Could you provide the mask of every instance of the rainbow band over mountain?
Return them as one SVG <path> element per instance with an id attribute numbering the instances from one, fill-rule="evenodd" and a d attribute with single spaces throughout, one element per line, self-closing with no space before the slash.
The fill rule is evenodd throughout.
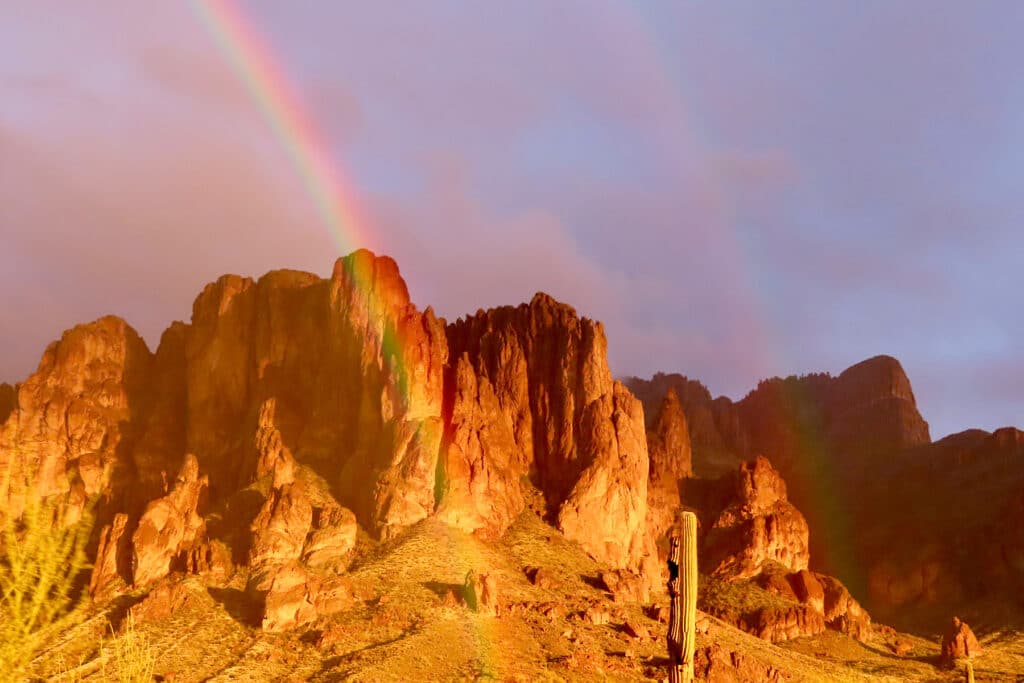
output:
<path id="1" fill-rule="evenodd" d="M 331 162 L 328 147 L 307 115 L 265 40 L 232 0 L 192 0 L 191 4 L 195 13 L 243 82 L 301 177 L 306 190 L 341 254 L 347 254 L 359 247 L 372 247 L 357 213 L 353 190 L 338 166 Z"/>
<path id="2" fill-rule="evenodd" d="M 359 215 L 354 191 L 337 164 L 332 163 L 328 145 L 323 141 L 311 119 L 304 111 L 279 62 L 265 39 L 233 0 L 190 0 L 193 11 L 242 81 L 298 173 L 306 190 L 340 255 L 346 255 L 360 248 L 372 248 L 373 244 L 364 228 L 365 223 Z M 408 398 L 408 376 L 397 321 L 388 320 L 385 306 L 373 293 L 372 274 L 353 267 L 348 273 L 358 289 L 366 293 L 371 318 L 384 320 L 381 344 L 383 354 L 395 376 L 396 386 L 403 401 Z"/>

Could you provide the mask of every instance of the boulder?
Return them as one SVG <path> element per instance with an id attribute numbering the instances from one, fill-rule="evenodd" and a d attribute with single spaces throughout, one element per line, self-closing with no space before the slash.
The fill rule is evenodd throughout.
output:
<path id="1" fill-rule="evenodd" d="M 789 576 L 788 578 L 796 599 L 819 613 L 825 614 L 825 591 L 820 581 L 809 570 L 802 570 Z"/>
<path id="2" fill-rule="evenodd" d="M 552 569 L 541 567 L 528 567 L 523 571 L 532 584 L 543 589 L 552 590 L 560 588 L 562 584 Z"/>
<path id="3" fill-rule="evenodd" d="M 344 567 L 346 558 L 356 545 L 358 527 L 355 516 L 351 511 L 331 501 L 327 501 L 322 506 L 314 508 L 311 530 L 303 549 L 302 560 L 308 566 L 314 568 L 334 567 L 340 570 Z"/>
<path id="4" fill-rule="evenodd" d="M 328 579 L 307 570 L 297 563 L 276 566 L 266 582 L 266 589 L 263 594 L 264 606 L 261 624 L 263 630 L 270 632 L 284 631 L 308 624 L 319 618 L 334 615 L 352 606 L 356 599 L 351 585 L 345 577 L 336 577 Z"/>
<path id="5" fill-rule="evenodd" d="M 822 587 L 824 594 L 824 618 L 828 627 L 846 634 L 863 642 L 867 642 L 872 633 L 872 623 L 870 615 L 853 597 L 839 579 L 818 573 L 812 575 Z"/>
<path id="6" fill-rule="evenodd" d="M 202 574 L 214 579 L 224 580 L 230 578 L 234 571 L 231 549 L 224 543 L 218 540 L 205 540 L 193 546 L 188 552 L 186 569 L 188 573 L 197 575 Z"/>
<path id="7" fill-rule="evenodd" d="M 615 602 L 647 603 L 650 599 L 650 589 L 649 582 L 643 575 L 627 570 L 612 570 L 600 572 L 600 581 L 612 596 Z"/>
<path id="8" fill-rule="evenodd" d="M 947 666 L 952 666 L 957 658 L 971 658 L 977 656 L 983 651 L 970 626 L 958 617 L 953 617 L 950 628 L 944 633 L 941 645 L 941 659 Z"/>
<path id="9" fill-rule="evenodd" d="M 136 622 L 143 623 L 151 623 L 164 621 L 188 604 L 191 597 L 191 593 L 186 585 L 174 580 L 161 583 L 155 587 L 137 604 L 131 608 L 131 613 Z"/>
<path id="10" fill-rule="evenodd" d="M 697 648 L 695 652 L 694 665 L 696 679 L 710 683 L 778 683 L 789 680 L 789 676 L 774 667 L 744 653 L 728 650 L 720 644 L 713 644 Z"/>

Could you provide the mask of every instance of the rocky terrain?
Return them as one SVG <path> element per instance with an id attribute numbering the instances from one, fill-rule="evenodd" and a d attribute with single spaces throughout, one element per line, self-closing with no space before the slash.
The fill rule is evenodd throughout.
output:
<path id="1" fill-rule="evenodd" d="M 697 667 L 700 680 L 955 680 L 956 671 L 939 669 L 942 633 L 974 654 L 979 681 L 1024 669 L 1024 653 L 1006 615 L 987 609 L 1017 594 L 1024 574 L 1024 537 L 1010 520 L 1024 513 L 1020 468 L 1024 434 L 1015 430 L 964 433 L 933 443 L 899 362 L 879 356 L 839 374 L 767 380 L 740 402 L 714 398 L 701 384 L 674 374 L 620 383 L 610 373 L 604 327 L 542 293 L 526 304 L 483 311 L 449 323 L 412 303 L 395 261 L 361 250 L 338 261 L 330 277 L 276 270 L 257 280 L 225 275 L 199 293 L 190 323 L 173 322 L 154 353 L 128 324 L 112 316 L 73 328 L 47 348 L 36 372 L 19 385 L 0 385 L 0 509 L 16 518 L 30 494 L 63 500 L 67 522 L 92 518 L 87 616 L 52 643 L 37 664 L 41 674 L 99 679 L 106 665 L 99 639 L 109 627 L 124 629 L 127 610 L 158 651 L 157 670 L 165 680 L 645 680 L 664 676 L 664 554 L 679 510 L 692 509 L 700 519 L 700 610 Z M 954 613 L 979 629 L 974 631 L 945 634 Z M 879 619 L 912 630 L 901 635 Z"/>

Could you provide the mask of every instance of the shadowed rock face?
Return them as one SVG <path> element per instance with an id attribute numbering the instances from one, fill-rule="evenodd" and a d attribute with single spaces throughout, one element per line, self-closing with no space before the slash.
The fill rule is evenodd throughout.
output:
<path id="1" fill-rule="evenodd" d="M 880 473 L 880 477 L 863 488 L 863 522 L 876 530 L 857 545 L 867 570 L 866 591 L 871 609 L 899 623 L 901 618 L 919 608 L 940 605 L 962 610 L 986 600 L 1002 601 L 1024 588 L 1024 534 L 1018 521 L 1024 513 L 1024 470 L 1020 466 L 1024 453 L 1024 433 L 1009 427 L 991 433 L 974 429 L 905 452 Z M 911 533 L 916 542 L 910 544 L 903 542 Z"/>
<path id="2" fill-rule="evenodd" d="M 661 541 L 675 522 L 681 504 L 680 493 L 680 481 L 693 476 L 689 433 L 686 418 L 674 389 L 669 389 L 657 415 L 647 434 L 650 462 L 648 486 L 648 532 L 657 541 Z"/>
<path id="3" fill-rule="evenodd" d="M 775 642 L 819 634 L 829 628 L 865 641 L 872 633 L 871 618 L 838 578 L 810 571 L 809 528 L 802 514 L 787 498 L 787 484 L 766 458 L 759 456 L 740 466 L 735 473 L 716 482 L 715 486 L 724 489 L 718 496 L 706 496 L 705 508 L 698 512 L 707 529 L 699 555 L 703 571 L 715 579 L 731 584 L 747 580 L 780 599 L 741 609 L 714 599 L 705 608 L 732 624 L 761 638 Z"/>
<path id="4" fill-rule="evenodd" d="M 887 554 L 879 546 L 867 551 L 873 531 L 883 526 L 898 527 L 906 535 L 916 522 L 894 523 L 905 516 L 912 519 L 912 499 L 888 496 L 899 454 L 930 446 L 928 425 L 920 416 L 909 380 L 897 360 L 882 355 L 854 365 L 835 377 L 825 374 L 764 380 L 739 403 L 722 397 L 713 400 L 703 385 L 679 375 L 657 375 L 649 381 L 632 379 L 629 383 L 649 408 L 662 399 L 670 388 L 679 393 L 690 431 L 695 473 L 709 476 L 736 467 L 728 463 L 764 454 L 787 483 L 788 500 L 804 515 L 811 530 L 810 547 L 814 569 L 839 575 L 863 599 L 868 599 L 868 568 L 873 554 Z M 885 579 L 874 580 L 879 586 Z"/>
<path id="5" fill-rule="evenodd" d="M 723 464 L 763 454 L 786 475 L 802 467 L 811 456 L 822 456 L 840 466 L 859 467 L 867 457 L 930 443 L 928 426 L 917 410 L 915 398 L 908 378 L 897 360 L 887 356 L 877 356 L 852 366 L 836 377 L 820 374 L 764 380 L 739 403 L 724 397 L 714 399 L 703 385 L 684 376 L 659 374 L 648 380 L 632 378 L 626 383 L 643 401 L 648 412 L 654 411 L 670 388 L 678 394 L 689 424 L 695 470 L 704 476 L 721 474 Z"/>
<path id="6" fill-rule="evenodd" d="M 16 407 L 17 395 L 16 388 L 10 384 L 4 383 L 0 383 L 0 424 L 4 423 L 9 415 Z"/>

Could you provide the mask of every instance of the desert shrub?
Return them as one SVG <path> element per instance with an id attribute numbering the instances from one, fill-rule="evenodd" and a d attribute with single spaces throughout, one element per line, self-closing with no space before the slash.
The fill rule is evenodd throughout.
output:
<path id="1" fill-rule="evenodd" d="M 30 494 L 26 498 L 23 512 L 19 517 L 8 513 L 0 519 L 0 682 L 20 680 L 47 637 L 57 632 L 66 625 L 74 607 L 72 596 L 76 579 L 86 566 L 85 546 L 91 526 L 91 519 L 87 513 L 74 523 L 67 523 L 66 506 L 58 497 L 41 498 Z"/>
<path id="2" fill-rule="evenodd" d="M 113 657 L 116 664 L 116 679 L 121 683 L 147 683 L 153 680 L 156 661 L 156 653 L 147 636 L 136 629 L 133 613 L 129 611 L 124 624 L 124 632 L 112 641 Z M 102 676 L 104 680 L 109 680 L 106 665 L 108 657 L 106 643 L 101 648 Z"/>

